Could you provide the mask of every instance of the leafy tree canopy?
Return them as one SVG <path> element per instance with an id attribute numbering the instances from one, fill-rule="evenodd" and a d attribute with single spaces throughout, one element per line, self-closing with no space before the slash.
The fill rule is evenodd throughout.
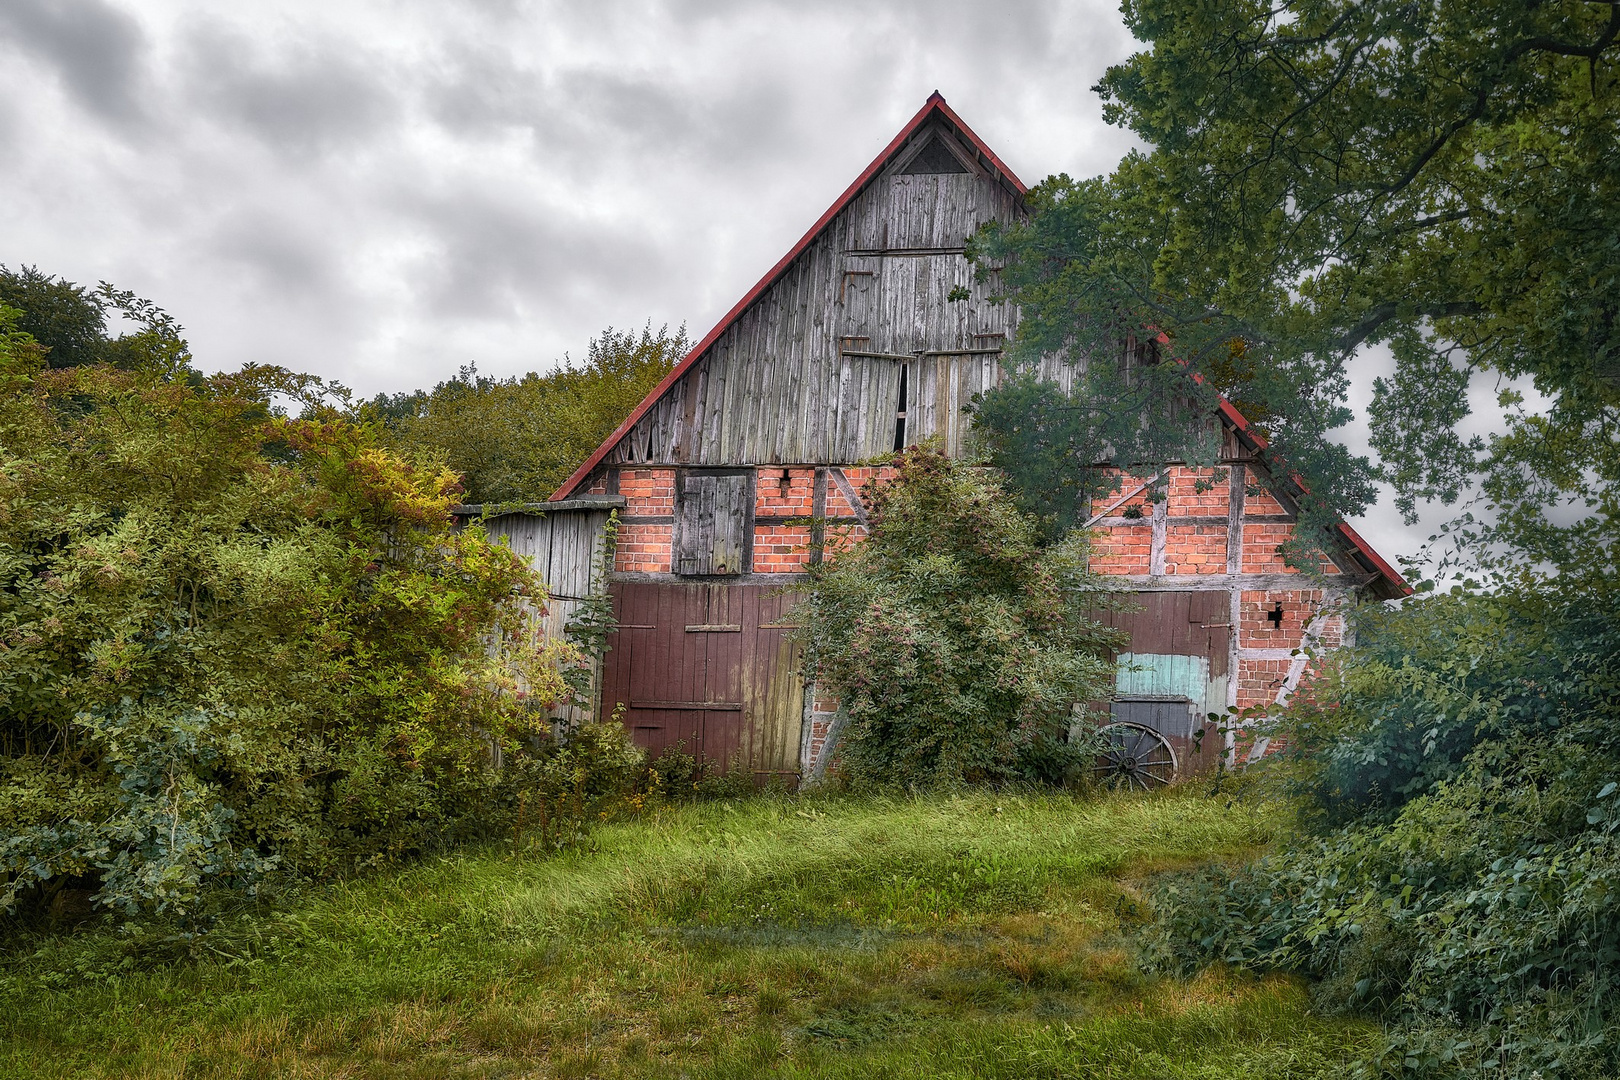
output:
<path id="1" fill-rule="evenodd" d="M 562 367 L 548 374 L 499 379 L 479 375 L 474 364 L 462 368 L 456 378 L 440 383 L 431 391 L 378 396 L 360 407 L 361 417 L 383 424 L 388 443 L 403 451 L 440 453 L 462 478 L 468 503 L 537 501 L 547 498 L 683 357 L 690 346 L 684 327 L 672 332 L 665 326 L 654 332 L 648 324 L 639 334 L 608 328 L 591 341 L 585 364 L 577 366 L 565 357 Z"/>
<path id="2" fill-rule="evenodd" d="M 1477 477 L 1499 514 L 1489 538 L 1569 571 L 1613 573 L 1620 440 L 1620 123 L 1614 62 L 1620 55 L 1620 6 L 1611 2 L 1454 0 L 1418 5 L 1392 0 L 1125 0 L 1126 22 L 1151 48 L 1109 70 L 1098 86 L 1109 121 L 1128 127 L 1149 144 L 1102 179 L 1050 178 L 1032 192 L 1033 218 L 977 238 L 980 265 L 1000 265 L 1023 313 L 1015 376 L 980 404 L 994 459 L 1009 469 L 1025 502 L 1055 519 L 1072 518 L 1088 465 L 1160 461 L 1179 431 L 1189 461 L 1213 457 L 1208 426 L 1188 438 L 1187 406 L 1207 414 L 1220 391 L 1258 422 L 1277 456 L 1312 487 L 1314 514 L 1358 513 L 1370 503 L 1372 475 L 1390 480 L 1409 519 L 1420 498 L 1454 502 Z M 1487 443 L 1458 435 L 1473 372 L 1528 378 L 1553 402 L 1548 415 L 1513 414 L 1507 430 Z M 1350 363 L 1365 344 L 1391 347 L 1397 372 L 1377 383 L 1371 417 L 1378 472 L 1328 437 L 1350 417 L 1344 405 Z M 1133 365 L 1094 362 L 1070 396 L 1033 375 L 1033 358 L 1055 350 L 1111 359 L 1129 335 L 1160 336 L 1174 359 Z M 1545 508 L 1572 501 L 1588 514 L 1575 524 L 1554 524 Z"/>
<path id="3" fill-rule="evenodd" d="M 0 304 L 15 310 L 15 330 L 28 335 L 44 349 L 48 367 L 58 369 L 93 363 L 109 363 L 121 368 L 154 367 L 172 374 L 189 373 L 190 354 L 178 323 L 154 304 L 102 281 L 94 291 L 26 265 L 15 271 L 0 264 Z M 116 313 L 135 328 L 116 337 L 108 337 L 107 314 Z"/>

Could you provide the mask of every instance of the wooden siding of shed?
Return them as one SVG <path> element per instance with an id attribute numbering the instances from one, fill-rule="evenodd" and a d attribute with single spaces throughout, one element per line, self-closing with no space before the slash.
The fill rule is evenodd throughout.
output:
<path id="1" fill-rule="evenodd" d="M 491 539 L 505 544 L 528 561 L 544 580 L 549 596 L 539 620 L 539 632 L 544 640 L 560 639 L 582 600 L 602 586 L 597 573 L 602 560 L 609 511 L 596 509 L 581 511 L 558 511 L 540 515 L 515 513 L 484 520 L 484 528 Z M 557 718 L 571 727 L 589 719 L 595 712 L 593 707 L 563 710 Z"/>

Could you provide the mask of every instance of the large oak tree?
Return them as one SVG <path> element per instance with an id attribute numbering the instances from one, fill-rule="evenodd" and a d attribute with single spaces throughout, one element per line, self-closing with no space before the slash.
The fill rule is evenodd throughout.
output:
<path id="1" fill-rule="evenodd" d="M 1108 71 L 1098 86 L 1109 121 L 1129 127 L 1147 143 L 1108 176 L 1083 182 L 1055 176 L 1034 189 L 1031 220 L 977 238 L 980 264 L 998 265 L 1024 313 L 1013 378 L 978 404 L 993 456 L 1011 470 L 1027 504 L 1066 525 L 1101 461 L 1142 466 L 1171 457 L 1212 461 L 1211 439 L 1188 438 L 1187 408 L 1209 410 L 1218 391 L 1235 400 L 1270 438 L 1274 453 L 1316 493 L 1307 508 L 1319 516 L 1363 511 L 1372 497 L 1371 475 L 1387 478 L 1409 518 L 1422 498 L 1453 502 L 1477 480 L 1496 510 L 1492 537 L 1525 561 L 1547 560 L 1564 570 L 1613 574 L 1620 449 L 1620 111 L 1614 64 L 1620 56 L 1620 3 L 1495 0 L 1126 0 L 1126 22 L 1150 47 Z M 1531 380 L 1551 409 L 1518 412 L 1487 442 L 1459 436 L 1470 378 L 1480 372 Z M 1334 441 L 1357 356 L 1380 342 L 1394 350 L 1395 374 L 1378 382 L 1370 416 L 1378 472 Z M 1028 360 L 1059 348 L 1097 358 L 1071 395 L 1039 380 Z M 1120 340 L 1160 336 L 1169 347 L 1117 365 Z M 1572 501 L 1584 514 L 1573 524 L 1546 511 Z"/>

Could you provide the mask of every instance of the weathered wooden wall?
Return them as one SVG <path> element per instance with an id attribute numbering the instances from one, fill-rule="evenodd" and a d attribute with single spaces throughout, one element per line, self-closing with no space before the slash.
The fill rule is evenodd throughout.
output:
<path id="1" fill-rule="evenodd" d="M 625 505 L 622 498 L 596 496 L 548 504 L 529 506 L 481 520 L 488 535 L 528 560 L 546 582 L 548 594 L 543 615 L 539 617 L 539 630 L 544 639 L 563 638 L 566 626 L 585 598 L 604 586 L 599 579 L 605 540 L 605 528 L 610 512 Z M 562 711 L 557 718 L 569 726 L 588 720 L 596 712 L 593 706 Z"/>
<path id="2" fill-rule="evenodd" d="M 907 174 L 904 152 L 831 222 L 779 280 L 716 341 L 705 356 L 649 411 L 606 460 L 611 464 L 654 463 L 718 465 L 854 463 L 894 449 L 902 366 L 908 366 L 907 443 L 939 433 L 957 451 L 966 426 L 960 409 L 974 394 L 994 384 L 998 349 L 1015 328 L 1015 308 L 992 300 L 1002 287 L 994 277 L 979 283 L 963 252 L 966 239 L 988 220 L 1012 220 L 1023 212 L 1018 197 L 973 161 L 971 152 L 957 142 L 966 172 Z M 956 137 L 935 124 L 919 132 L 912 144 Z M 949 300 L 953 289 L 967 290 L 967 299 Z"/>

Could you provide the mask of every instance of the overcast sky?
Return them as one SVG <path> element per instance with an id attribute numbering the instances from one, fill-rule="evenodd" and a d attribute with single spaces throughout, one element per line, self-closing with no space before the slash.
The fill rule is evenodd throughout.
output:
<path id="1" fill-rule="evenodd" d="M 253 4 L 190 4 L 153 0 L 0 0 L 0 264 L 27 265 L 86 284 L 105 279 L 155 301 L 184 323 L 199 366 L 214 371 L 256 360 L 318 373 L 368 394 L 430 386 L 469 361 L 496 376 L 550 368 L 566 351 L 579 356 L 601 328 L 685 323 L 699 337 L 786 251 L 936 88 L 1026 183 L 1060 171 L 1083 177 L 1108 171 L 1133 141 L 1104 123 L 1091 85 L 1135 46 L 1113 1 L 969 3 L 934 0 L 652 0 L 625 2 L 266 0 Z M 1356 525 L 1389 557 L 1412 549 L 1443 515 L 1404 529 L 1386 503 Z"/>

